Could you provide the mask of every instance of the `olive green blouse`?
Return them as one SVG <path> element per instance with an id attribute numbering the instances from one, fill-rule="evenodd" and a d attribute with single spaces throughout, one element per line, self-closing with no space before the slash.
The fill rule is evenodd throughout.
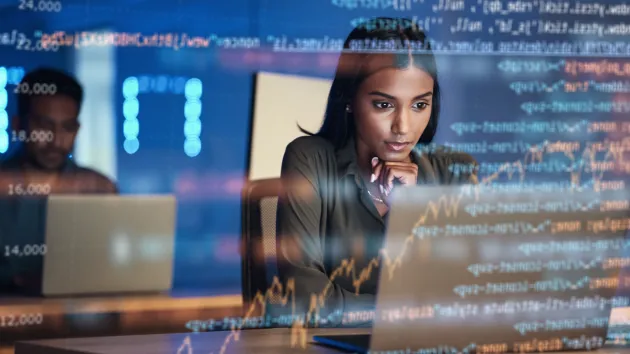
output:
<path id="1" fill-rule="evenodd" d="M 318 311 L 320 318 L 328 319 L 329 325 L 339 325 L 341 321 L 339 314 L 373 309 L 378 280 L 377 267 L 371 277 L 361 283 L 357 295 L 356 280 L 360 273 L 379 252 L 383 244 L 388 215 L 381 217 L 369 195 L 359 171 L 354 140 L 349 141 L 344 148 L 336 150 L 328 140 L 318 136 L 298 137 L 287 146 L 283 160 L 281 174 L 284 184 L 284 196 L 279 203 L 277 214 L 277 250 L 278 274 L 283 283 L 292 278 L 295 282 L 296 313 L 305 314 L 310 307 L 311 294 L 320 294 L 325 290 L 325 305 Z M 411 160 L 419 166 L 418 184 L 451 184 L 476 183 L 476 161 L 471 155 L 449 151 L 445 148 L 414 148 Z M 466 173 L 452 173 L 452 164 L 472 166 Z M 341 268 L 343 260 L 354 260 L 353 264 Z"/>

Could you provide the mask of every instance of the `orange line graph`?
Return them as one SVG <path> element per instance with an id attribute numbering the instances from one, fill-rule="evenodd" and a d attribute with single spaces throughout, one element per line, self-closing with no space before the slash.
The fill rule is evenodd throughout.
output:
<path id="1" fill-rule="evenodd" d="M 390 257 L 385 249 L 381 250 L 379 256 L 371 260 L 365 268 L 357 271 L 354 259 L 346 259 L 341 262 L 340 266 L 332 271 L 327 285 L 320 294 L 312 294 L 310 304 L 304 321 L 294 321 L 291 330 L 291 347 L 306 347 L 307 341 L 307 329 L 303 324 L 314 316 L 318 316 L 320 308 L 325 306 L 325 301 L 335 279 L 339 276 L 352 277 L 352 283 L 355 288 L 355 293 L 359 294 L 360 286 L 371 277 L 373 271 L 383 264 L 383 272 L 387 271 L 389 279 L 393 278 L 395 271 L 402 266 L 403 257 L 416 238 L 413 233 L 406 237 L 400 252 L 396 257 Z M 630 163 L 624 161 L 623 152 L 630 149 L 630 138 L 625 138 L 616 145 L 611 142 L 593 144 L 585 148 L 582 154 L 577 155 L 568 150 L 562 151 L 553 151 L 553 153 L 562 153 L 574 163 L 578 158 L 588 159 L 591 163 L 596 162 L 595 153 L 607 151 L 602 161 L 612 161 L 619 164 L 626 173 L 630 173 Z M 477 185 L 471 187 L 477 201 L 480 192 L 479 187 L 490 183 L 498 178 L 503 173 L 508 173 L 508 178 L 512 178 L 514 173 L 507 171 L 515 165 L 522 183 L 525 177 L 527 163 L 543 162 L 545 154 L 551 154 L 549 147 L 553 144 L 545 144 L 539 146 L 532 147 L 522 160 L 504 164 L 494 173 L 484 178 L 480 181 L 474 180 Z M 247 319 L 251 317 L 258 305 L 263 309 L 262 313 L 264 317 L 266 303 L 270 298 L 280 296 L 280 302 L 284 307 L 289 301 L 289 297 L 296 292 L 294 279 L 288 280 L 285 288 L 276 276 L 271 284 L 264 294 L 258 292 L 243 319 Z M 464 192 L 458 196 L 448 199 L 444 196 L 435 201 L 429 201 L 426 209 L 419 217 L 413 228 L 423 225 L 429 217 L 436 219 L 443 213 L 446 217 L 457 217 L 457 211 L 463 196 L 468 194 Z M 224 354 L 230 342 L 239 340 L 242 327 L 233 325 L 229 334 L 220 349 L 219 354 Z M 192 348 L 190 337 L 186 337 L 176 354 L 182 354 L 184 349 L 188 349 L 187 353 L 192 354 Z M 577 171 L 568 171 L 573 186 L 579 186 L 581 169 Z M 593 172 L 593 180 L 601 180 L 605 171 Z M 292 296 L 292 314 L 295 314 L 295 297 Z"/>

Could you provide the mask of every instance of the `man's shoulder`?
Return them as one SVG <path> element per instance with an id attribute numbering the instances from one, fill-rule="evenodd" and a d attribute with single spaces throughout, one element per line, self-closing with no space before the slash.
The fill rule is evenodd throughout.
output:
<path id="1" fill-rule="evenodd" d="M 111 180 L 103 174 L 89 167 L 77 166 L 75 171 L 79 174 L 85 175 L 90 177 L 93 178 L 101 180 L 106 180 L 111 182 Z"/>
<path id="2" fill-rule="evenodd" d="M 109 178 L 103 174 L 96 171 L 96 170 L 86 167 L 76 166 L 75 173 L 80 180 L 82 185 L 91 191 L 101 193 L 117 193 L 118 191 L 115 183 Z"/>

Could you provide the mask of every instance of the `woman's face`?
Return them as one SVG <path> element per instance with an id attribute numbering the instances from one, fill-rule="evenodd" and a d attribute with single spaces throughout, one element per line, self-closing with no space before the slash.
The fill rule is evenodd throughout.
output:
<path id="1" fill-rule="evenodd" d="M 434 81 L 428 73 L 410 64 L 407 68 L 399 69 L 391 66 L 377 69 L 361 83 L 351 107 L 354 114 L 357 137 L 358 156 L 370 159 L 375 156 L 382 160 L 389 161 L 409 161 L 409 156 L 411 151 L 417 143 L 428 124 L 431 115 Z"/>

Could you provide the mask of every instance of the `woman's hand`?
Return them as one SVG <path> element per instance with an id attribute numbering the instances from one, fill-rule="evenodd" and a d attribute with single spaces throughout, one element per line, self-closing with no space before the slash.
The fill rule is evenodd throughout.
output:
<path id="1" fill-rule="evenodd" d="M 385 200 L 390 195 L 395 183 L 404 186 L 414 186 L 417 184 L 418 166 L 414 163 L 382 161 L 375 156 L 372 160 L 372 172 L 371 183 L 377 183 L 382 199 Z"/>

